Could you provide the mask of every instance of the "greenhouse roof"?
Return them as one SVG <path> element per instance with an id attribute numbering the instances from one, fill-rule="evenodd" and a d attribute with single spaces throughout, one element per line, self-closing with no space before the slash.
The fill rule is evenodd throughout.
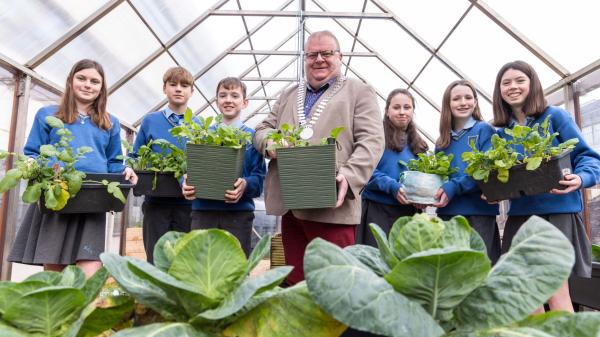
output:
<path id="1" fill-rule="evenodd" d="M 294 83 L 301 75 L 303 41 L 311 32 L 328 29 L 339 38 L 343 55 L 343 71 L 347 76 L 359 78 L 370 84 L 378 94 L 381 107 L 388 92 L 397 87 L 409 87 L 417 97 L 416 120 L 424 134 L 431 140 L 438 136 L 438 116 L 443 92 L 447 84 L 458 78 L 470 79 L 477 87 L 484 117 L 491 119 L 491 96 L 496 72 L 504 63 L 517 59 L 527 61 L 537 70 L 550 101 L 556 105 L 564 102 L 564 86 L 579 80 L 579 91 L 589 91 L 600 84 L 600 45 L 596 40 L 600 27 L 597 15 L 600 11 L 600 2 L 583 0 L 565 1 L 471 0 L 428 0 L 410 1 L 378 0 L 202 0 L 153 0 L 44 0 L 13 1 L 0 0 L 0 63 L 29 74 L 37 83 L 58 93 L 62 91 L 70 67 L 79 59 L 90 58 L 99 61 L 105 68 L 109 90 L 109 111 L 118 117 L 126 127 L 136 128 L 145 114 L 165 106 L 166 101 L 162 92 L 162 75 L 169 66 L 182 65 L 194 74 L 196 91 L 189 104 L 196 113 L 205 115 L 216 114 L 215 85 L 224 76 L 239 76 L 247 83 L 250 102 L 242 117 L 252 127 L 270 111 L 279 94 Z"/>

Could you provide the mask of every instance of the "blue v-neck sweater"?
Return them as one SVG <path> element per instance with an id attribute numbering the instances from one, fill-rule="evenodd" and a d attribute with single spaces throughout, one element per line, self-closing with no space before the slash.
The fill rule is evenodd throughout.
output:
<path id="1" fill-rule="evenodd" d="M 170 134 L 169 130 L 176 125 L 171 124 L 164 114 L 164 110 L 149 113 L 144 118 L 140 126 L 139 131 L 134 142 L 132 154 L 131 152 L 130 157 L 136 157 L 140 147 L 147 144 L 153 140 L 163 139 L 178 147 L 180 149 L 185 150 L 186 140 L 185 138 L 180 139 Z M 192 202 L 184 198 L 154 197 L 146 196 L 145 200 L 153 203 L 174 204 L 191 205 Z M 162 152 L 161 148 L 157 145 L 152 145 L 152 152 Z M 194 117 L 194 122 L 199 123 L 199 121 Z"/>
<path id="2" fill-rule="evenodd" d="M 479 120 L 469 129 L 464 130 L 457 139 L 452 139 L 448 147 L 439 151 L 454 155 L 451 166 L 458 168 L 458 171 L 451 175 L 448 181 L 443 184 L 442 188 L 448 197 L 450 201 L 445 207 L 437 209 L 437 213 L 441 215 L 497 215 L 499 211 L 498 205 L 491 205 L 481 199 L 481 192 L 474 180 L 463 171 L 467 165 L 462 159 L 462 153 L 472 151 L 469 144 L 471 140 L 475 141 L 476 147 L 483 152 L 491 147 L 491 137 L 495 132 L 494 128 L 485 122 Z"/>
<path id="3" fill-rule="evenodd" d="M 120 125 L 118 119 L 111 115 L 110 118 L 112 126 L 109 130 L 104 130 L 95 125 L 90 118 L 83 119 L 79 118 L 72 124 L 64 124 L 67 129 L 70 130 L 74 138 L 70 143 L 74 150 L 79 147 L 86 146 L 91 147 L 92 151 L 86 154 L 75 163 L 74 168 L 83 172 L 98 173 L 120 173 L 124 171 L 123 161 L 116 158 L 122 155 L 120 136 Z M 58 110 L 58 106 L 53 105 L 44 107 L 38 110 L 24 148 L 24 154 L 31 157 L 37 157 L 39 154 L 39 149 L 41 145 L 58 143 L 60 136 L 56 134 L 57 129 L 51 128 L 45 121 L 46 116 L 55 116 Z"/>
<path id="4" fill-rule="evenodd" d="M 528 126 L 532 126 L 537 123 L 541 124 L 547 116 L 550 116 L 549 133 L 559 132 L 559 134 L 553 141 L 553 145 L 557 145 L 571 138 L 577 138 L 579 142 L 570 154 L 571 163 L 573 168 L 573 173 L 579 176 L 582 182 L 582 188 L 588 188 L 600 183 L 600 155 L 596 152 L 587 144 L 575 122 L 567 111 L 559 107 L 552 106 L 548 106 L 542 114 L 536 118 L 528 121 Z M 545 214 L 578 213 L 582 211 L 583 207 L 581 189 L 564 195 L 556 195 L 547 193 L 531 196 L 524 196 L 520 198 L 511 200 L 509 215 L 536 215 Z M 498 132 L 501 137 L 507 139 L 512 138 L 505 133 L 503 128 Z M 522 148 L 517 148 L 518 152 L 522 152 Z"/>
<path id="5" fill-rule="evenodd" d="M 401 205 L 396 198 L 396 194 L 402 185 L 399 181 L 400 174 L 407 170 L 404 165 L 399 164 L 399 160 L 406 162 L 417 157 L 411 152 L 410 148 L 407 144 L 401 152 L 385 148 L 384 153 L 362 193 L 362 198 L 376 202 L 391 205 Z"/>

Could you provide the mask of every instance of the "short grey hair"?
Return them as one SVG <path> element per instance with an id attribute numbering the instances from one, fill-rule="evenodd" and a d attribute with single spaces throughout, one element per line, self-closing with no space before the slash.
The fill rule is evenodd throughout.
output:
<path id="1" fill-rule="evenodd" d="M 313 32 L 311 35 L 310 34 L 306 41 L 305 46 L 308 44 L 311 39 L 314 39 L 320 37 L 325 36 L 329 37 L 333 39 L 336 45 L 336 49 L 340 51 L 340 46 L 339 42 L 337 38 L 331 31 L 327 30 Z"/>

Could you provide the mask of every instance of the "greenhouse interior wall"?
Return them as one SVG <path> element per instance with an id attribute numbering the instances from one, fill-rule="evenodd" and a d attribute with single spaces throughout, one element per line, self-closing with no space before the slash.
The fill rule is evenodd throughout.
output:
<path id="1" fill-rule="evenodd" d="M 239 76 L 248 86 L 250 104 L 242 116 L 247 125 L 254 126 L 270 112 L 278 95 L 303 77 L 302 58 L 304 39 L 314 31 L 328 29 L 338 36 L 344 56 L 342 70 L 346 76 L 360 79 L 375 88 L 382 112 L 386 94 L 396 87 L 408 87 L 417 97 L 416 121 L 431 146 L 437 137 L 441 97 L 446 84 L 458 78 L 470 79 L 476 85 L 484 118 L 492 119 L 491 95 L 495 73 L 503 63 L 517 59 L 528 61 L 539 71 L 548 103 L 566 108 L 579 125 L 586 140 L 596 151 L 600 150 L 600 46 L 594 39 L 599 31 L 597 3 L 590 1 L 574 1 L 566 11 L 562 1 L 532 2 L 491 0 L 415 1 L 404 2 L 375 0 L 336 1 L 332 0 L 258 0 L 178 1 L 176 6 L 168 0 L 20 1 L 0 0 L 0 148 L 18 152 L 22 149 L 38 108 L 59 102 L 68 68 L 80 58 L 98 59 L 106 68 L 109 88 L 109 108 L 121 121 L 123 139 L 133 140 L 142 116 L 167 105 L 161 90 L 163 70 L 175 65 L 185 66 L 194 74 L 195 93 L 189 104 L 197 115 L 208 116 L 217 114 L 214 94 L 216 83 L 225 76 Z M 6 258 L 26 208 L 20 197 L 24 185 L 1 196 L 0 235 L 1 278 L 10 280 L 14 270 Z M 123 233 L 126 228 L 142 226 L 141 197 L 130 196 L 124 211 L 107 217 L 107 250 L 124 253 Z M 585 190 L 585 221 L 592 243 L 600 243 L 600 189 L 598 185 Z M 254 242 L 261 236 L 278 230 L 279 219 L 266 214 L 263 199 L 257 199 Z M 554 25 L 531 24 L 528 13 L 535 10 L 541 5 L 547 18 L 562 23 Z M 47 27 L 26 27 L 30 22 L 48 22 Z M 13 164 L 5 160 L 0 176 Z M 523 6 L 521 13 L 510 11 L 511 6 Z"/>

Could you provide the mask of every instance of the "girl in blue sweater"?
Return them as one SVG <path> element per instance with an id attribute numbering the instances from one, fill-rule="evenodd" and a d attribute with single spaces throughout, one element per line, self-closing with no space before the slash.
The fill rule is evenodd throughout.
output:
<path id="1" fill-rule="evenodd" d="M 532 215 L 541 216 L 561 230 L 571 241 L 575 250 L 576 260 L 573 271 L 575 275 L 582 277 L 591 277 L 591 251 L 582 217 L 582 188 L 590 187 L 600 182 L 600 156 L 587 145 L 579 129 L 567 111 L 560 108 L 548 105 L 544 97 L 540 81 L 534 69 L 528 64 L 522 61 L 514 61 L 503 66 L 498 73 L 495 84 L 493 98 L 494 124 L 501 128 L 511 127 L 517 124 L 532 126 L 543 121 L 546 117 L 550 117 L 550 133 L 556 132 L 560 134 L 553 140 L 553 146 L 572 138 L 577 138 L 579 142 L 570 154 L 573 173 L 565 176 L 560 182 L 565 188 L 552 190 L 544 194 L 523 197 L 512 200 L 504 233 L 502 252 L 507 251 L 515 234 L 522 224 Z M 573 311 L 567 281 L 549 300 L 550 309 L 557 310 Z M 510 137 L 501 129 L 498 134 L 504 138 Z"/>
<path id="2" fill-rule="evenodd" d="M 484 151 L 491 147 L 491 137 L 495 132 L 494 128 L 484 121 L 479 109 L 476 90 L 470 82 L 465 80 L 458 80 L 451 83 L 446 89 L 443 96 L 440 123 L 440 136 L 436 143 L 436 151 L 442 151 L 448 154 L 453 154 L 452 167 L 457 167 L 458 171 L 450 176 L 448 181 L 439 189 L 436 196 L 440 201 L 432 205 L 438 208 L 437 213 L 440 218 L 447 220 L 456 215 L 461 215 L 465 216 L 473 228 L 478 232 L 485 242 L 489 256 L 494 264 L 500 256 L 500 237 L 496 219 L 498 212 L 498 204 L 490 205 L 480 198 L 481 192 L 472 178 L 465 174 L 464 170 L 467 165 L 461 158 L 463 152 L 471 151 L 470 142 L 473 142 L 478 149 Z"/>
<path id="3" fill-rule="evenodd" d="M 55 116 L 63 121 L 75 138 L 70 145 L 75 148 L 83 146 L 91 147 L 93 151 L 88 153 L 75 164 L 76 169 L 84 172 L 105 173 L 109 172 L 125 174 L 125 178 L 135 183 L 138 179 L 132 169 L 124 167 L 122 161 L 116 158 L 122 154 L 120 138 L 120 125 L 117 119 L 106 111 L 107 89 L 102 65 L 94 61 L 84 59 L 74 65 L 67 79 L 60 105 L 43 107 L 37 113 L 24 150 L 24 154 L 31 157 L 38 157 L 40 145 L 56 143 L 60 137 L 45 121 L 46 116 Z M 27 210 L 8 259 L 9 261 L 28 264 L 43 265 L 45 270 L 60 271 L 67 265 L 77 264 L 88 277 L 101 267 L 99 256 L 104 250 L 106 213 L 70 214 L 42 213 L 38 203 L 30 205 Z"/>
<path id="4" fill-rule="evenodd" d="M 396 219 L 402 216 L 408 216 L 416 214 L 418 209 L 407 201 L 399 179 L 401 172 L 406 170 L 405 166 L 400 165 L 399 161 L 407 162 L 411 159 L 415 159 L 418 153 L 426 152 L 428 148 L 427 144 L 418 133 L 417 128 L 413 120 L 415 101 L 411 93 L 405 89 L 395 89 L 387 97 L 383 122 L 385 137 L 385 148 L 384 153 L 362 193 L 362 211 L 361 222 L 357 229 L 357 243 L 366 244 L 376 247 L 376 242 L 368 225 L 374 223 L 380 226 L 388 234 Z"/>

